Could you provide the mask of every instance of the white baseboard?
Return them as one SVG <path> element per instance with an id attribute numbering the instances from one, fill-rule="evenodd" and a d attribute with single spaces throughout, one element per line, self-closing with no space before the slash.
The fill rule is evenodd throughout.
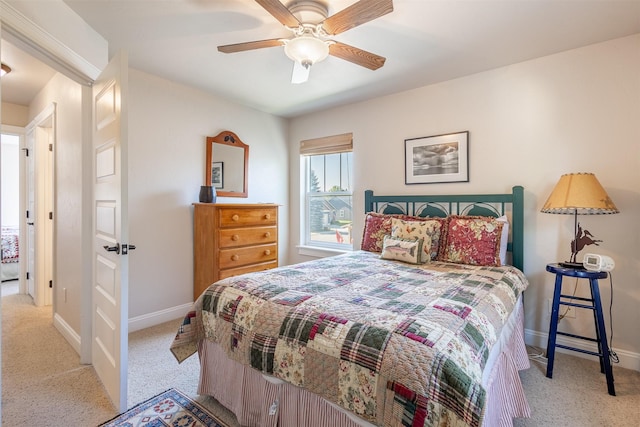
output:
<path id="1" fill-rule="evenodd" d="M 55 313 L 53 317 L 53 324 L 56 329 L 61 333 L 66 340 L 74 349 L 80 355 L 81 338 L 64 320 L 62 317 Z"/>
<path id="2" fill-rule="evenodd" d="M 181 305 L 135 317 L 129 319 L 128 325 L 129 327 L 129 332 L 133 332 L 163 323 L 169 321 L 184 317 L 185 314 L 192 308 L 193 304 L 191 303 L 187 303 Z"/>
<path id="3" fill-rule="evenodd" d="M 173 320 L 181 318 L 192 308 L 193 303 L 187 303 L 182 305 L 151 313 L 129 319 L 128 325 L 129 327 L 129 332 L 132 332 Z M 53 317 L 53 325 L 63 336 L 79 355 L 81 351 L 81 337 L 65 322 L 63 318 L 56 313 Z"/>
<path id="4" fill-rule="evenodd" d="M 615 365 L 632 370 L 640 371 L 640 354 L 624 350 L 620 350 L 613 348 L 619 359 L 619 363 Z M 597 352 L 597 345 L 590 342 L 560 335 L 557 335 L 556 343 L 577 348 L 588 351 Z M 546 350 L 548 339 L 548 333 L 525 329 L 525 343 L 532 346 Z M 556 351 L 577 356 L 597 361 L 597 357 L 586 354 L 580 352 L 567 350 L 562 348 L 557 348 Z"/>

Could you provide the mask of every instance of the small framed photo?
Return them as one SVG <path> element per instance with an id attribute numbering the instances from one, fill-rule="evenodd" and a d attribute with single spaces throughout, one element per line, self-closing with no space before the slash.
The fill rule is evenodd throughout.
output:
<path id="1" fill-rule="evenodd" d="M 223 177 L 223 162 L 212 162 L 211 171 L 211 184 L 214 188 L 219 189 L 224 188 Z"/>
<path id="2" fill-rule="evenodd" d="M 441 135 L 408 139 L 405 140 L 405 184 L 443 183 L 452 182 L 469 182 L 468 148 L 469 131 L 461 132 Z"/>

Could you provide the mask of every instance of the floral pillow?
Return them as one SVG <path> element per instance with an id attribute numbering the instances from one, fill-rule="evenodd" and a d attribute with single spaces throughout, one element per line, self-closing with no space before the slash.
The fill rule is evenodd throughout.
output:
<path id="1" fill-rule="evenodd" d="M 391 229 L 391 216 L 372 212 L 366 214 L 361 245 L 361 249 L 367 251 L 380 253 L 382 250 L 385 235 L 390 235 Z"/>
<path id="2" fill-rule="evenodd" d="M 391 235 L 391 230 L 392 226 L 391 222 L 392 218 L 397 218 L 409 221 L 409 220 L 424 221 L 426 218 L 402 214 L 386 214 L 370 212 L 366 214 L 361 245 L 361 249 L 367 251 L 381 253 L 383 246 L 383 240 L 385 235 Z M 432 259 L 435 259 L 435 255 L 438 250 L 439 241 L 441 240 L 440 235 L 432 236 Z M 446 220 L 442 218 L 431 218 L 436 221 L 439 221 L 443 229 Z"/>
<path id="3" fill-rule="evenodd" d="M 391 236 L 408 239 L 424 239 L 423 250 L 421 261 L 423 263 L 429 262 L 431 259 L 435 259 L 437 255 L 441 229 L 441 219 L 406 220 L 397 218 L 391 218 Z"/>
<path id="4" fill-rule="evenodd" d="M 414 264 L 420 264 L 423 252 L 423 239 L 403 239 L 386 235 L 383 239 L 383 248 L 380 256 L 384 259 L 401 261 Z"/>
<path id="5" fill-rule="evenodd" d="M 461 216 L 453 215 L 448 218 L 448 223 L 445 241 L 439 256 L 440 261 L 472 265 L 491 266 L 501 266 L 499 254 L 503 223 L 495 218 L 475 216 Z"/>

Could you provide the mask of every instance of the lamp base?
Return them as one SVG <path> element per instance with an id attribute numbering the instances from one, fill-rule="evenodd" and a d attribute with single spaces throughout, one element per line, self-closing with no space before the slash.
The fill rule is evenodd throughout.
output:
<path id="1" fill-rule="evenodd" d="M 559 263 L 558 263 L 561 267 L 575 269 L 585 269 L 583 263 L 569 262 L 561 262 Z"/>

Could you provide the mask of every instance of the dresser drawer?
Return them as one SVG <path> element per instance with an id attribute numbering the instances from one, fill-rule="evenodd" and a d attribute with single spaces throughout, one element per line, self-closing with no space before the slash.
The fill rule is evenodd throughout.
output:
<path id="1" fill-rule="evenodd" d="M 222 269 L 232 268 L 252 264 L 277 260 L 277 244 L 270 244 L 268 245 L 264 245 L 240 248 L 220 249 L 219 254 L 219 267 Z"/>
<path id="2" fill-rule="evenodd" d="M 277 261 L 268 262 L 241 267 L 220 270 L 219 275 L 219 281 L 225 278 L 253 272 L 262 271 L 272 269 L 278 267 Z"/>
<path id="3" fill-rule="evenodd" d="M 226 248 L 262 244 L 275 243 L 277 240 L 277 229 L 276 225 L 271 227 L 263 227 L 232 229 L 220 229 L 218 235 L 219 248 Z"/>
<path id="4" fill-rule="evenodd" d="M 232 207 L 219 209 L 218 214 L 220 227 L 256 226 L 269 225 L 275 225 L 277 222 L 277 208 L 265 206 L 264 208 L 257 208 L 247 209 Z"/>

